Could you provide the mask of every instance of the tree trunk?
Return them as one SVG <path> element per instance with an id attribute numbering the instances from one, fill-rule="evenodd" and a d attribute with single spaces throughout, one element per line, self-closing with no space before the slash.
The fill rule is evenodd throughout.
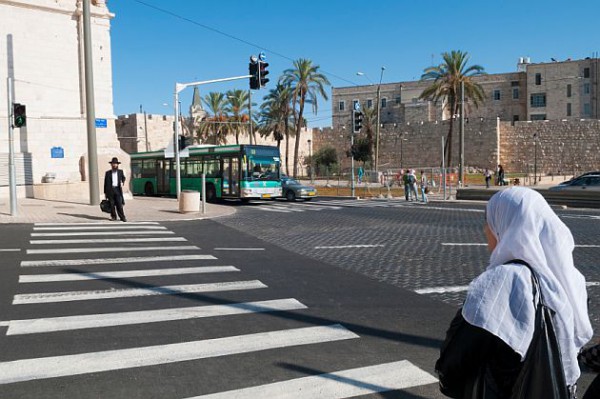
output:
<path id="1" fill-rule="evenodd" d="M 294 152 L 293 178 L 296 178 L 297 176 L 299 149 L 301 134 L 301 130 L 303 117 L 304 101 L 304 95 L 302 92 L 300 100 L 300 104 L 297 122 L 296 131 L 296 136 Z"/>
<path id="2" fill-rule="evenodd" d="M 289 123 L 287 118 L 286 116 L 285 125 L 285 138 L 286 142 L 285 161 L 285 165 L 286 175 L 290 176 L 289 171 L 289 140 L 290 136 L 289 135 Z"/>
<path id="3" fill-rule="evenodd" d="M 456 102 L 452 100 L 451 105 L 451 113 L 450 124 L 444 150 L 446 159 L 446 167 L 449 168 L 451 167 L 452 157 L 452 145 L 453 137 L 454 117 L 457 111 L 456 106 Z"/>

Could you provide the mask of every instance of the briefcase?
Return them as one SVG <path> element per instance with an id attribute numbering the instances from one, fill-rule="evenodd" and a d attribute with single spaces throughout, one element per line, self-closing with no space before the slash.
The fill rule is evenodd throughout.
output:
<path id="1" fill-rule="evenodd" d="M 111 208 L 110 201 L 106 199 L 105 199 L 101 201 L 100 206 L 101 211 L 105 213 L 109 213 L 111 212 Z"/>

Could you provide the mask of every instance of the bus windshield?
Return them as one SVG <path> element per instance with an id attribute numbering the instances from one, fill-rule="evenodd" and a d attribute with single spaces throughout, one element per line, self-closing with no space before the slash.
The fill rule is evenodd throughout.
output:
<path id="1" fill-rule="evenodd" d="M 247 159 L 247 174 L 244 180 L 280 180 L 280 161 L 278 157 L 269 157 L 249 156 Z"/>

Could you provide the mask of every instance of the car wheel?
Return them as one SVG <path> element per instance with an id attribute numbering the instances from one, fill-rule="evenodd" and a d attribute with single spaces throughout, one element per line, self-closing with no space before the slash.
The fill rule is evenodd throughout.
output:
<path id="1" fill-rule="evenodd" d="M 154 191 L 153 184 L 149 182 L 148 181 L 145 185 L 144 189 L 144 193 L 146 196 L 150 196 L 154 195 Z"/>
<path id="2" fill-rule="evenodd" d="M 288 190 L 286 194 L 286 199 L 289 201 L 295 201 L 296 197 L 294 191 L 290 190 Z"/>
<path id="3" fill-rule="evenodd" d="M 312 200 L 312 198 L 306 198 L 305 201 L 307 202 Z"/>

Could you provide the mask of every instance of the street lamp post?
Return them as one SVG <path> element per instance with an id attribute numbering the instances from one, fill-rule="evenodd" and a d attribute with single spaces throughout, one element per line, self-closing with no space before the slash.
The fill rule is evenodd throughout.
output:
<path id="1" fill-rule="evenodd" d="M 309 163 L 310 171 L 310 178 L 311 184 L 314 180 L 313 179 L 313 168 L 314 162 L 313 164 L 312 149 L 312 143 L 311 139 L 309 139 L 307 140 L 308 144 L 309 155 L 310 165 Z"/>

